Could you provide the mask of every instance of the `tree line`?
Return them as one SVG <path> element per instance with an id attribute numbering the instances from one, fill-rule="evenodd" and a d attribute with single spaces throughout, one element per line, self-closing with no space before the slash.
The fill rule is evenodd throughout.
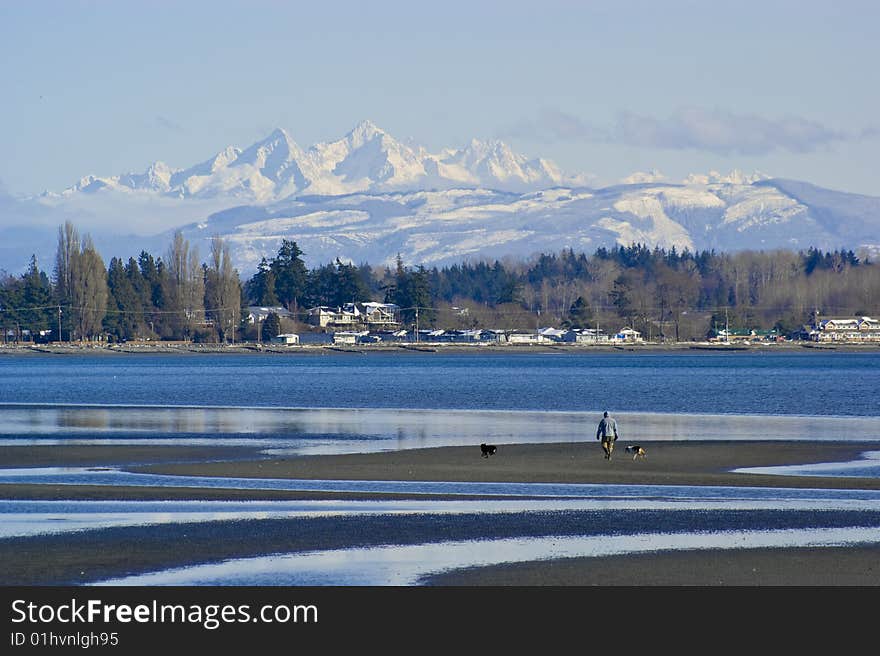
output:
<path id="1" fill-rule="evenodd" d="M 228 244 L 219 238 L 212 239 L 205 261 L 180 233 L 175 233 L 166 253 L 158 257 L 145 251 L 127 259 L 112 257 L 106 266 L 88 234 L 81 236 L 70 221 L 60 227 L 52 276 L 41 270 L 35 258 L 22 276 L 0 275 L 0 320 L 6 340 L 42 334 L 51 340 L 142 339 L 227 342 L 258 337 L 246 318 L 248 305 L 283 307 L 300 323 L 306 320 L 308 309 L 370 300 L 397 304 L 404 327 L 531 329 L 545 326 L 615 330 L 627 325 L 641 331 L 647 339 L 700 340 L 717 328 L 768 330 L 790 334 L 821 316 L 877 316 L 880 293 L 880 269 L 866 256 L 844 249 L 826 252 L 813 248 L 803 251 L 780 250 L 725 253 L 654 248 L 639 244 L 600 248 L 590 255 L 567 249 L 526 259 L 462 262 L 441 267 L 407 266 L 399 256 L 393 266 L 356 265 L 338 260 L 309 269 L 296 242 L 284 238 L 276 254 L 262 259 L 252 276 L 243 281 L 233 264 Z M 283 328 L 275 316 L 262 327 L 272 336 Z"/>
<path id="2" fill-rule="evenodd" d="M 79 341 L 101 339 L 116 341 L 135 339 L 214 341 L 233 341 L 242 316 L 242 289 L 238 272 L 233 266 L 229 246 L 220 239 L 212 240 L 207 262 L 201 262 L 197 249 L 191 247 L 181 233 L 176 232 L 165 256 L 156 257 L 145 251 L 126 260 L 114 256 L 106 267 L 90 236 L 80 234 L 72 223 L 68 222 L 59 228 L 54 270 L 51 279 L 32 256 L 27 272 L 19 277 L 3 274 L 0 278 L 0 321 L 6 338 L 22 339 L 25 331 L 33 337 L 43 334 L 51 341 Z"/>

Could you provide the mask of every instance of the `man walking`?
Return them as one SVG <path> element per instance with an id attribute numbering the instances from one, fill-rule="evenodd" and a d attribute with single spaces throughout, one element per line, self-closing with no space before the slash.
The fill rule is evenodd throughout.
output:
<path id="1" fill-rule="evenodd" d="M 605 411 L 602 419 L 599 423 L 597 430 L 596 439 L 601 441 L 601 445 L 605 453 L 605 459 L 610 460 L 613 453 L 614 443 L 618 438 L 618 434 L 617 423 L 615 419 L 609 416 L 609 412 Z"/>

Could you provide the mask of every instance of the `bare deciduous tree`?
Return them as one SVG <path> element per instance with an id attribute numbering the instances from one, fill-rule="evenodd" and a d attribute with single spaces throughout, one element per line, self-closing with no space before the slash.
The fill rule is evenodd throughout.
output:
<path id="1" fill-rule="evenodd" d="M 241 300 L 241 286 L 238 273 L 232 263 L 229 246 L 220 237 L 214 237 L 211 242 L 211 255 L 210 262 L 206 270 L 205 285 L 206 310 L 214 319 L 219 338 L 223 341 L 235 341 L 235 331 L 240 312 Z"/>

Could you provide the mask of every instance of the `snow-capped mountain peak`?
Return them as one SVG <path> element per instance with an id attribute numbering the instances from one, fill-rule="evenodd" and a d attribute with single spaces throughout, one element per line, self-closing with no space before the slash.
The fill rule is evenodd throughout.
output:
<path id="1" fill-rule="evenodd" d="M 345 137 L 352 149 L 356 149 L 362 147 L 363 145 L 377 137 L 381 138 L 388 136 L 386 132 L 381 129 L 368 119 L 362 121 L 355 126 Z"/>
<path id="2" fill-rule="evenodd" d="M 241 152 L 233 161 L 229 162 L 229 166 L 241 166 L 250 165 L 258 167 L 266 172 L 267 177 L 277 177 L 279 170 L 285 164 L 293 161 L 302 154 L 301 150 L 285 130 L 278 128 L 265 138 L 253 144 Z"/>
<path id="3" fill-rule="evenodd" d="M 435 155 L 416 143 L 399 141 L 370 120 L 363 120 L 341 139 L 315 144 L 304 151 L 284 128 L 277 128 L 264 138 L 243 149 L 230 145 L 207 160 L 185 169 L 174 169 L 158 161 L 142 174 L 131 173 L 108 178 L 88 176 L 63 192 L 69 194 L 105 191 L 147 190 L 173 197 L 219 198 L 223 196 L 263 203 L 301 195 L 338 195 L 369 191 L 403 191 L 421 188 L 481 187 L 506 191 L 531 191 L 561 183 L 566 177 L 554 163 L 540 158 L 531 160 L 513 151 L 509 144 L 496 140 L 482 141 L 474 139 L 462 149 L 445 148 Z"/>

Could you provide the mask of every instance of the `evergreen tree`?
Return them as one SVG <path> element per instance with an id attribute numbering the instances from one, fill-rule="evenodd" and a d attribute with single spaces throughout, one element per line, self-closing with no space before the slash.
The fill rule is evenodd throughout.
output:
<path id="1" fill-rule="evenodd" d="M 579 329 L 595 327 L 595 318 L 591 308 L 582 296 L 578 296 L 574 303 L 570 307 L 567 318 L 563 321 L 563 325 L 568 328 Z"/>
<path id="2" fill-rule="evenodd" d="M 0 271 L 0 327 L 3 331 L 2 342 L 15 341 L 19 340 L 21 319 L 19 312 L 22 306 L 21 293 L 21 281 L 3 271 Z"/>
<path id="3" fill-rule="evenodd" d="M 277 255 L 270 263 L 270 268 L 275 278 L 275 293 L 279 302 L 283 304 L 287 309 L 296 312 L 305 294 L 307 277 L 307 269 L 302 258 L 303 252 L 294 241 L 283 239 Z"/>
<path id="4" fill-rule="evenodd" d="M 420 328 L 432 324 L 436 317 L 431 296 L 428 279 L 428 274 L 423 265 L 419 265 L 414 272 L 403 265 L 402 259 L 398 256 L 393 292 L 389 295 L 390 301 L 401 307 L 401 316 L 406 323 L 418 323 Z"/>
<path id="5" fill-rule="evenodd" d="M 343 264 L 337 257 L 336 261 L 334 281 L 335 297 L 334 304 L 340 306 L 350 302 L 362 302 L 369 299 L 369 290 L 359 272 L 357 267 L 352 264 Z"/>
<path id="6" fill-rule="evenodd" d="M 140 273 L 140 284 L 137 276 L 131 273 L 129 274 L 136 289 L 140 288 L 140 293 L 145 313 L 145 322 L 149 323 L 151 334 L 161 337 L 164 332 L 164 318 L 165 300 L 164 267 L 151 254 L 142 250 L 137 260 Z"/>
<path id="7" fill-rule="evenodd" d="M 254 305 L 270 307 L 279 305 L 279 301 L 275 289 L 275 273 L 270 266 L 265 257 L 263 257 L 253 277 L 247 282 L 245 287 L 248 300 Z"/>
<path id="8" fill-rule="evenodd" d="M 609 294 L 612 303 L 616 309 L 619 316 L 625 319 L 628 325 L 633 325 L 634 319 L 637 313 L 635 307 L 632 297 L 633 291 L 636 282 L 632 273 L 627 272 L 617 277 L 614 281 L 612 290 Z"/>
<path id="9" fill-rule="evenodd" d="M 269 341 L 281 333 L 281 325 L 280 318 L 275 312 L 270 312 L 261 325 L 261 341 Z"/>
<path id="10" fill-rule="evenodd" d="M 104 321 L 104 329 L 113 337 L 118 340 L 129 340 L 139 337 L 144 325 L 143 320 L 143 305 L 142 300 L 131 281 L 130 272 L 119 258 L 113 257 L 108 268 L 107 284 L 108 288 L 108 311 Z M 133 261 L 129 260 L 129 267 Z"/>
<path id="11" fill-rule="evenodd" d="M 307 277 L 306 290 L 303 300 L 303 305 L 310 308 L 320 306 L 336 307 L 338 304 L 338 296 L 336 292 L 336 271 L 333 265 L 328 264 L 309 270 Z"/>
<path id="12" fill-rule="evenodd" d="M 32 255 L 27 272 L 22 277 L 19 303 L 22 309 L 20 315 L 21 322 L 35 337 L 40 331 L 49 330 L 57 311 L 52 302 L 52 291 L 51 284 L 47 275 L 39 269 L 36 256 Z"/>

